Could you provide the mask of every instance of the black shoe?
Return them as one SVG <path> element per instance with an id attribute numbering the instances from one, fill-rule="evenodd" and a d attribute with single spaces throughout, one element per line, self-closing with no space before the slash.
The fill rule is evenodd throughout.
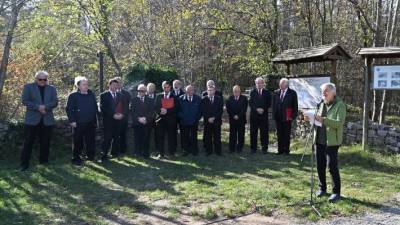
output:
<path id="1" fill-rule="evenodd" d="M 250 150 L 252 151 L 249 153 L 254 154 L 256 153 L 256 150 Z"/>
<path id="2" fill-rule="evenodd" d="M 268 153 L 268 149 L 264 149 L 262 150 L 263 154 L 267 154 Z"/>
<path id="3" fill-rule="evenodd" d="M 23 172 L 27 170 L 28 170 L 29 166 L 27 165 L 20 165 L 19 169 L 18 167 L 19 171 Z"/>
<path id="4" fill-rule="evenodd" d="M 80 159 L 72 159 L 71 161 L 73 165 L 78 166 L 82 166 L 83 164 L 82 160 Z"/>
<path id="5" fill-rule="evenodd" d="M 317 197 L 322 197 L 327 195 L 326 191 L 319 190 L 316 194 Z"/>
<path id="6" fill-rule="evenodd" d="M 87 160 L 90 161 L 94 162 L 95 161 L 95 157 L 93 156 L 89 156 L 88 155 Z"/>
<path id="7" fill-rule="evenodd" d="M 340 201 L 340 194 L 333 194 L 328 198 L 328 202 L 333 203 L 338 201 L 339 199 Z"/>
<path id="8" fill-rule="evenodd" d="M 291 153 L 289 152 L 284 152 L 285 155 L 289 155 Z"/>
<path id="9" fill-rule="evenodd" d="M 109 161 L 107 160 L 109 160 L 107 156 L 102 156 L 100 161 L 101 163 L 105 163 Z"/>
<path id="10" fill-rule="evenodd" d="M 282 152 L 278 152 L 275 154 L 280 155 L 285 154 Z"/>
<path id="11" fill-rule="evenodd" d="M 181 155 L 185 157 L 189 155 L 191 153 L 187 152 L 185 152 Z"/>

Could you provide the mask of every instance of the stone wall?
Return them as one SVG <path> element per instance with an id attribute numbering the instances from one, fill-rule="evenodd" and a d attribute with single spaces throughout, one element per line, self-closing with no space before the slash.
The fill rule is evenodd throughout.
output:
<path id="1" fill-rule="evenodd" d="M 369 135 L 368 144 L 371 146 L 375 146 L 380 148 L 377 148 L 394 153 L 400 154 L 400 128 L 391 127 L 387 125 L 374 123 L 371 122 L 369 130 Z M 344 127 L 344 144 L 348 145 L 353 144 L 360 144 L 362 141 L 362 122 L 347 122 Z M 298 120 L 296 123 L 296 127 L 294 130 L 294 136 L 305 138 L 309 132 L 310 128 L 310 124 L 302 120 Z"/>

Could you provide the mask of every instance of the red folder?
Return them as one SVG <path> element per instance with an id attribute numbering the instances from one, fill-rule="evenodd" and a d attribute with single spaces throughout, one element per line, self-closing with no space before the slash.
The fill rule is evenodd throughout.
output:
<path id="1" fill-rule="evenodd" d="M 174 98 L 163 98 L 161 102 L 161 107 L 165 109 L 170 109 L 174 107 Z"/>
<path id="2" fill-rule="evenodd" d="M 124 110 L 122 102 L 121 101 L 119 102 L 118 103 L 115 109 L 115 113 L 118 113 L 123 114 L 124 112 Z"/>
<path id="3" fill-rule="evenodd" d="M 286 120 L 289 121 L 293 120 L 293 108 L 286 108 Z"/>

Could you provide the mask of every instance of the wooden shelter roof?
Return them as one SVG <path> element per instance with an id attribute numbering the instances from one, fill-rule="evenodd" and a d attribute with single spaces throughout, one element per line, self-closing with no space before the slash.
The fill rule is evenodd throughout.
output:
<path id="1" fill-rule="evenodd" d="M 272 60 L 273 63 L 277 63 L 292 64 L 310 62 L 318 62 L 335 60 L 344 59 L 351 59 L 351 56 L 337 43 L 332 43 L 334 44 L 316 46 L 312 47 L 305 48 L 291 49 L 285 50 L 274 58 Z"/>
<path id="2" fill-rule="evenodd" d="M 399 58 L 400 56 L 400 47 L 372 47 L 368 48 L 362 48 L 358 50 L 357 54 L 362 56 L 363 57 L 383 58 Z"/>

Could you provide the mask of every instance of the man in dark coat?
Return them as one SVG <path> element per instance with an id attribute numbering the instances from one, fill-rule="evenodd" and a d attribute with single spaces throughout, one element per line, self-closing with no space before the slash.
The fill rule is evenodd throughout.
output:
<path id="1" fill-rule="evenodd" d="M 250 93 L 249 105 L 251 110 L 250 115 L 250 142 L 251 152 L 254 153 L 256 152 L 257 148 L 258 130 L 260 130 L 260 135 L 262 150 L 265 155 L 268 150 L 269 137 L 268 110 L 271 105 L 271 96 L 268 90 L 264 89 L 265 83 L 262 77 L 258 77 L 255 81 L 256 86 Z"/>
<path id="2" fill-rule="evenodd" d="M 68 97 L 66 108 L 66 112 L 71 126 L 73 130 L 73 150 L 72 163 L 78 166 L 82 165 L 82 160 L 81 156 L 83 147 L 85 142 L 86 150 L 86 155 L 89 160 L 93 161 L 95 157 L 95 137 L 97 121 L 97 117 L 98 109 L 96 101 L 96 97 L 94 93 L 89 89 L 88 80 L 84 77 L 75 77 L 75 86 L 77 87 L 77 91 L 71 93 Z"/>
<path id="3" fill-rule="evenodd" d="M 131 108 L 133 129 L 134 129 L 134 149 L 135 155 L 140 156 L 144 156 L 142 157 L 147 158 L 150 156 L 149 151 L 150 132 L 152 124 L 153 119 L 154 111 L 153 101 L 149 99 L 146 95 L 146 87 L 144 84 L 140 84 L 137 89 L 138 93 L 137 97 L 132 98 Z"/>
<path id="4" fill-rule="evenodd" d="M 293 90 L 289 88 L 289 80 L 285 78 L 281 79 L 279 84 L 280 88 L 274 92 L 273 101 L 273 116 L 276 123 L 277 134 L 278 140 L 278 154 L 289 154 L 290 150 L 290 143 L 291 125 L 293 120 L 295 120 L 298 114 L 298 104 L 297 93 Z"/>
<path id="5" fill-rule="evenodd" d="M 246 121 L 246 115 L 248 104 L 247 96 L 241 95 L 241 91 L 240 86 L 236 85 L 233 88 L 233 95 L 229 97 L 226 103 L 226 109 L 229 116 L 230 133 L 229 134 L 229 148 L 230 152 L 241 152 L 243 148 L 244 144 L 245 127 Z"/>
<path id="6" fill-rule="evenodd" d="M 108 159 L 108 155 L 110 147 L 112 146 L 111 151 L 111 155 L 114 157 L 118 157 L 120 153 L 119 138 L 121 122 L 124 117 L 125 110 L 122 101 L 122 97 L 121 93 L 117 92 L 118 85 L 118 81 L 115 79 L 111 79 L 109 82 L 109 90 L 106 91 L 100 94 L 100 109 L 103 117 L 104 137 L 102 148 L 102 162 L 106 162 Z"/>
<path id="7" fill-rule="evenodd" d="M 130 92 L 123 87 L 123 82 L 121 77 L 114 78 L 118 81 L 118 85 L 117 90 L 121 95 L 121 100 L 124 110 L 124 116 L 120 124 L 120 132 L 119 136 L 120 146 L 120 151 L 121 153 L 125 153 L 127 149 L 127 135 L 129 111 L 129 105 L 131 100 L 131 96 Z"/>
<path id="8" fill-rule="evenodd" d="M 50 142 L 52 129 L 55 123 L 54 118 L 53 111 L 58 105 L 58 101 L 56 88 L 52 85 L 48 85 L 48 73 L 44 71 L 40 71 L 35 74 L 35 82 L 24 85 L 22 96 L 22 103 L 26 108 L 24 124 L 24 142 L 21 154 L 21 161 L 20 170 L 24 171 L 28 169 L 34 142 L 37 136 L 39 137 L 40 151 L 39 164 L 48 164 Z"/>
<path id="9" fill-rule="evenodd" d="M 156 124 L 156 131 L 157 141 L 156 143 L 160 158 L 163 158 L 164 156 L 165 137 L 168 136 L 168 148 L 170 156 L 175 156 L 176 151 L 177 139 L 177 119 L 178 99 L 174 96 L 170 90 L 171 88 L 170 84 L 165 80 L 162 85 L 164 91 L 156 96 L 155 102 Z"/>
<path id="10" fill-rule="evenodd" d="M 191 84 L 186 87 L 186 94 L 182 95 L 179 99 L 179 104 L 180 106 L 178 115 L 180 120 L 181 132 L 182 147 L 184 152 L 183 155 L 186 156 L 190 154 L 197 155 L 198 153 L 198 136 L 197 138 L 198 130 L 198 123 L 200 119 L 201 115 L 200 107 L 201 99 L 198 95 L 194 95 L 194 88 Z"/>
<path id="11" fill-rule="evenodd" d="M 201 113 L 203 117 L 204 123 L 204 133 L 203 137 L 207 156 L 212 154 L 214 152 L 220 156 L 222 155 L 221 148 L 221 127 L 222 123 L 223 103 L 223 99 L 219 96 L 215 95 L 215 87 L 209 86 L 207 92 L 207 97 L 203 97 L 201 104 Z"/>
<path id="12" fill-rule="evenodd" d="M 206 90 L 202 92 L 202 97 L 206 97 L 208 94 L 208 87 L 212 87 L 216 88 L 215 82 L 212 80 L 208 80 L 206 84 L 206 88 L 207 88 Z M 220 96 L 222 98 L 223 98 L 223 94 L 222 91 L 216 90 L 215 88 L 215 95 Z"/>

